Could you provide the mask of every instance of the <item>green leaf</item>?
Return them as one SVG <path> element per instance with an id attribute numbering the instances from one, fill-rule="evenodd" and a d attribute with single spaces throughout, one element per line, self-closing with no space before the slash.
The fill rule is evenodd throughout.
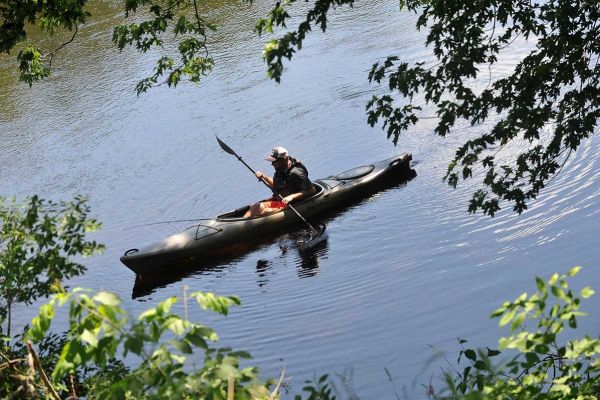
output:
<path id="1" fill-rule="evenodd" d="M 499 355 L 501 352 L 497 350 L 489 349 L 488 347 L 487 352 L 487 356 L 489 357 L 493 357 Z"/>
<path id="2" fill-rule="evenodd" d="M 478 360 L 474 363 L 474 367 L 479 370 L 487 370 L 489 369 L 487 365 L 484 361 L 480 360 Z"/>
<path id="3" fill-rule="evenodd" d="M 580 295 L 584 298 L 588 298 L 595 294 L 595 291 L 589 287 L 585 287 L 581 290 Z"/>
<path id="4" fill-rule="evenodd" d="M 141 354 L 144 346 L 144 342 L 142 338 L 138 336 L 130 336 L 125 340 L 124 345 L 126 352 L 129 351 L 137 355 Z"/>
<path id="5" fill-rule="evenodd" d="M 98 339 L 96 335 L 89 331 L 86 328 L 80 336 L 80 339 L 85 342 L 89 344 L 93 347 L 97 347 L 98 345 Z"/>
<path id="6" fill-rule="evenodd" d="M 170 341 L 171 345 L 176 349 L 185 354 L 189 354 L 193 353 L 193 350 L 187 340 L 183 339 L 179 340 L 174 340 Z"/>
<path id="7" fill-rule="evenodd" d="M 544 293 L 546 292 L 546 287 L 545 283 L 541 278 L 537 277 L 535 279 L 536 281 L 536 285 L 539 292 Z"/>
<path id="8" fill-rule="evenodd" d="M 182 334 L 186 331 L 188 323 L 187 323 L 179 318 L 175 317 L 173 317 L 168 320 L 166 324 L 167 328 L 177 335 L 181 335 Z"/>
<path id="9" fill-rule="evenodd" d="M 92 298 L 96 301 L 109 306 L 115 306 L 120 305 L 121 301 L 117 295 L 113 293 L 105 291 L 103 291 L 98 293 Z"/>
<path id="10" fill-rule="evenodd" d="M 193 294 L 196 298 L 198 303 L 202 308 L 207 309 L 214 311 L 223 315 L 227 315 L 230 306 L 235 305 L 240 305 L 240 300 L 236 296 L 222 297 L 217 296 L 212 293 L 205 293 L 200 292 Z"/>
<path id="11" fill-rule="evenodd" d="M 467 358 L 472 361 L 475 361 L 477 357 L 476 356 L 476 352 L 471 349 L 466 349 L 464 353 Z"/>
<path id="12" fill-rule="evenodd" d="M 499 326 L 504 326 L 510 322 L 511 322 L 514 317 L 516 313 L 516 311 L 515 309 L 511 309 L 511 310 L 505 313 L 502 317 L 499 323 Z"/>
<path id="13" fill-rule="evenodd" d="M 535 353 L 528 352 L 524 354 L 526 359 L 529 364 L 534 364 L 540 361 L 539 356 Z"/>
<path id="14" fill-rule="evenodd" d="M 512 331 L 514 331 L 522 325 L 525 320 L 526 316 L 526 311 L 519 313 L 514 319 L 512 322 L 510 329 Z"/>

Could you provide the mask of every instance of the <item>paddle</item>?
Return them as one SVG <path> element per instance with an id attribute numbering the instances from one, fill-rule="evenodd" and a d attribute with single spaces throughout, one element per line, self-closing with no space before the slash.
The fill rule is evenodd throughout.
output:
<path id="1" fill-rule="evenodd" d="M 318 229 L 312 226 L 291 204 L 287 203 L 287 206 L 308 226 L 314 235 L 314 237 L 306 243 L 306 247 L 310 247 L 316 244 L 325 238 L 325 231 L 326 227 L 324 224 L 320 224 Z M 235 151 L 222 141 L 215 135 L 218 142 L 221 148 L 226 152 L 234 156 L 241 162 L 255 175 L 256 171 L 245 162 Z M 261 176 L 260 181 L 263 182 L 272 192 L 275 197 L 281 200 L 282 198 L 279 194 L 275 193 L 265 180 Z"/>

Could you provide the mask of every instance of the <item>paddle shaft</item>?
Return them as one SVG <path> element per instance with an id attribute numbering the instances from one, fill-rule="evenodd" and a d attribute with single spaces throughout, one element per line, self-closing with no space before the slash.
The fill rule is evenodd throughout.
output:
<path id="1" fill-rule="evenodd" d="M 287 205 L 307 226 L 311 229 L 314 234 L 318 234 L 320 232 L 310 224 L 291 204 L 287 203 Z M 223 149 L 233 155 L 241 162 L 256 176 L 256 171 L 250 166 L 238 155 L 229 147 Z M 273 195 L 277 197 L 282 201 L 282 197 L 274 191 L 272 187 L 270 187 L 268 183 L 261 177 L 259 180 L 262 182 L 272 191 Z M 220 145 L 222 143 L 219 139 Z"/>

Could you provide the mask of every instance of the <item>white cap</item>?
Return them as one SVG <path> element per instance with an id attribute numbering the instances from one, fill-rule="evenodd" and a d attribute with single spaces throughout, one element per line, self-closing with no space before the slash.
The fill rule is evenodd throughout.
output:
<path id="1" fill-rule="evenodd" d="M 273 148 L 269 156 L 268 155 L 265 159 L 272 162 L 277 160 L 278 159 L 282 159 L 287 157 L 288 156 L 288 152 L 284 147 L 278 146 Z"/>

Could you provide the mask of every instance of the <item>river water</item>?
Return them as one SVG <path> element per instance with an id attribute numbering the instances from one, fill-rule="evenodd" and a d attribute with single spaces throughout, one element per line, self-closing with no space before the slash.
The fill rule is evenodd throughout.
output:
<path id="1" fill-rule="evenodd" d="M 460 126 L 445 140 L 433 136 L 434 119 L 427 119 L 403 136 L 395 148 L 382 131 L 367 126 L 364 105 L 379 88 L 367 82 L 367 71 L 376 59 L 396 53 L 409 62 L 430 57 L 423 45 L 425 34 L 414 29 L 414 15 L 397 11 L 397 1 L 373 1 L 334 13 L 327 35 L 315 31 L 286 70 L 281 85 L 267 79 L 260 51 L 265 40 L 251 33 L 256 17 L 265 13 L 268 3 L 241 4 L 221 0 L 208 4 L 221 29 L 210 38 L 217 69 L 198 86 L 182 85 L 175 90 L 162 87 L 136 98 L 133 85 L 151 71 L 156 54 L 118 53 L 110 44 L 111 28 L 122 19 L 118 1 L 95 3 L 94 17 L 75 41 L 54 60 L 54 75 L 31 89 L 17 82 L 8 57 L 0 58 L 0 194 L 21 197 L 35 193 L 54 200 L 68 200 L 76 194 L 88 195 L 95 216 L 103 222 L 103 229 L 92 237 L 108 246 L 104 254 L 85 261 L 89 273 L 72 280 L 69 285 L 113 290 L 124 299 L 124 307 L 135 314 L 168 296 L 181 294 L 183 288 L 239 295 L 244 303 L 224 319 L 194 310 L 190 318 L 216 327 L 225 345 L 250 351 L 265 377 L 276 376 L 286 364 L 292 390 L 298 393 L 304 380 L 323 373 L 347 375 L 346 389 L 365 399 L 396 398 L 384 367 L 388 370 L 401 397 L 425 398 L 424 384 L 435 383 L 444 360 L 434 357 L 439 350 L 455 361 L 458 337 L 469 339 L 472 345 L 494 346 L 503 333 L 487 315 L 502 302 L 534 288 L 533 279 L 581 265 L 585 268 L 574 284 L 599 288 L 600 167 L 598 138 L 588 139 L 528 211 L 519 216 L 505 210 L 494 218 L 467 214 L 468 197 L 478 185 L 475 179 L 452 191 L 441 181 L 456 147 L 483 127 Z M 167 280 L 132 299 L 135 277 L 117 259 L 125 251 L 184 228 L 170 224 L 131 229 L 135 224 L 212 216 L 268 195 L 237 160 L 221 151 L 213 136 L 217 134 L 253 166 L 267 172 L 271 166 L 262 159 L 273 145 L 283 145 L 307 165 L 314 179 L 403 152 L 412 152 L 417 177 L 406 184 L 379 193 L 328 219 L 329 241 L 311 259 L 303 259 L 294 247 L 297 232 L 275 237 L 250 252 Z M 509 72 L 531 44 L 517 42 L 492 71 L 495 77 Z M 593 313 L 582 321 L 582 330 L 596 335 L 600 315 Z M 17 325 L 31 319 L 33 308 L 18 308 Z M 598 310 L 598 301 L 592 298 L 584 308 Z"/>

